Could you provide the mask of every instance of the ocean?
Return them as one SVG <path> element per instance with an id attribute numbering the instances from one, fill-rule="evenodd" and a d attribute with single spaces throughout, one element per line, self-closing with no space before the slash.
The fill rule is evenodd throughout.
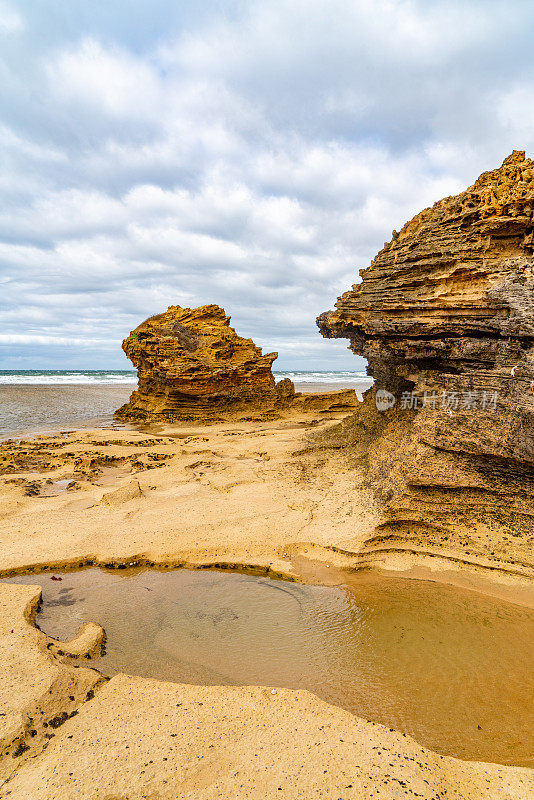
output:
<path id="1" fill-rule="evenodd" d="M 114 424 L 113 412 L 127 401 L 137 382 L 137 372 L 133 370 L 0 370 L 0 438 L 16 435 L 61 430 L 108 426 Z M 371 385 L 372 381 L 363 372 L 286 370 L 273 372 L 277 381 L 290 377 L 298 391 L 305 392 L 352 388 L 360 394 Z"/>
<path id="2" fill-rule="evenodd" d="M 95 384 L 108 385 L 128 385 L 137 383 L 137 370 L 0 370 L 0 385 L 91 385 Z M 286 378 L 290 379 L 296 384 L 342 384 L 354 382 L 359 382 L 367 377 L 365 372 L 341 371 L 273 371 L 276 381 Z"/>
<path id="3" fill-rule="evenodd" d="M 76 385 L 129 385 L 137 383 L 137 370 L 131 370 L 8 370 L 0 370 L 0 385 L 49 385 L 53 386 Z"/>

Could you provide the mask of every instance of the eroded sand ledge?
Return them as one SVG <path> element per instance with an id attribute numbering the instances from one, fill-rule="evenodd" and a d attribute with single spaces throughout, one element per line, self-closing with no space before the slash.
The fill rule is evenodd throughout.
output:
<path id="1" fill-rule="evenodd" d="M 335 430 L 341 415 L 306 414 L 276 421 L 162 429 L 150 431 L 101 430 L 43 437 L 1 445 L 0 571 L 3 576 L 26 570 L 92 563 L 243 566 L 289 577 L 329 579 L 327 564 L 354 568 L 371 564 L 391 569 L 410 569 L 415 577 L 431 563 L 434 577 L 466 583 L 500 577 L 485 589 L 505 597 L 532 599 L 531 570 L 510 557 L 490 570 L 467 552 L 462 563 L 431 552 L 360 553 L 381 518 L 350 451 L 336 443 Z M 431 753 L 403 735 L 331 707 L 307 692 L 256 688 L 182 686 L 120 675 L 104 683 L 97 671 L 70 667 L 67 647 L 53 643 L 30 623 L 40 591 L 34 587 L 2 585 L 0 589 L 2 637 L 0 689 L 3 737 L 1 798 L 125 798 L 298 797 L 377 797 L 528 798 L 534 794 L 534 773 L 530 770 L 458 761 Z M 72 650 L 93 652 L 99 631 L 86 632 Z M 310 557 L 318 565 L 308 573 Z"/>

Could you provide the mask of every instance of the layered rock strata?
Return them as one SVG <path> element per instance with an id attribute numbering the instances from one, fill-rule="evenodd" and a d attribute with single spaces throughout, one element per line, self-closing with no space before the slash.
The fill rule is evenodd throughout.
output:
<path id="1" fill-rule="evenodd" d="M 348 339 L 352 350 L 368 359 L 368 372 L 376 381 L 356 419 L 344 428 L 364 460 L 370 481 L 384 510 L 384 521 L 365 548 L 377 552 L 428 552 L 462 561 L 466 556 L 488 566 L 514 561 L 519 571 L 531 571 L 534 565 L 534 226 L 534 162 L 515 150 L 498 169 L 482 174 L 473 186 L 457 196 L 447 197 L 413 217 L 361 273 L 362 281 L 338 299 L 335 310 L 322 314 L 317 321 L 323 336 Z"/>
<path id="2" fill-rule="evenodd" d="M 138 371 L 139 385 L 127 404 L 116 411 L 119 418 L 131 420 L 162 420 L 170 422 L 185 420 L 215 421 L 230 418 L 268 418 L 286 409 L 337 410 L 354 407 L 357 401 L 354 392 L 335 392 L 307 396 L 296 393 L 293 383 L 288 379 L 276 383 L 271 368 L 278 353 L 263 354 L 253 341 L 239 336 L 230 325 L 230 318 L 218 305 L 208 305 L 193 309 L 172 306 L 164 313 L 151 317 L 136 328 L 123 343 L 123 349 Z"/>

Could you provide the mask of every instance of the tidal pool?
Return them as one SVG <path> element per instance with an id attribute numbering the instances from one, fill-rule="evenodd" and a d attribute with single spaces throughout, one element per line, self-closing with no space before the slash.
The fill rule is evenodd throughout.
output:
<path id="1" fill-rule="evenodd" d="M 534 766 L 534 611 L 469 591 L 434 583 L 363 574 L 351 579 L 349 586 L 333 587 L 311 586 L 237 573 L 181 570 L 171 571 L 146 570 L 129 573 L 89 569 L 61 574 L 61 582 L 46 574 L 19 576 L 2 582 L 37 584 L 43 586 L 43 604 L 35 622 L 48 635 L 66 641 L 74 636 L 82 622 L 99 622 L 107 632 L 106 654 L 92 663 L 107 677 L 121 672 L 185 683 L 277 686 L 308 689 L 323 699 L 361 716 L 409 734 L 434 751 L 466 759 Z"/>

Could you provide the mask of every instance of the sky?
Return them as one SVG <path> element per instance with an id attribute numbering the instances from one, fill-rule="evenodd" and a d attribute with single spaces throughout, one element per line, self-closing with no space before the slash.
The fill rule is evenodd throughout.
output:
<path id="1" fill-rule="evenodd" d="M 470 185 L 483 170 L 496 168 L 514 148 L 534 155 L 534 4 L 528 0 L 328 0 L 67 0 L 0 0 L 0 369 L 129 368 L 119 344 L 139 322 L 173 304 L 192 306 L 214 302 L 225 308 L 239 334 L 252 337 L 264 352 L 279 351 L 278 369 L 360 369 L 363 362 L 347 350 L 347 342 L 322 339 L 315 326 L 316 315 L 333 307 L 337 296 L 359 280 L 358 273 L 406 221 L 423 208 Z"/>

